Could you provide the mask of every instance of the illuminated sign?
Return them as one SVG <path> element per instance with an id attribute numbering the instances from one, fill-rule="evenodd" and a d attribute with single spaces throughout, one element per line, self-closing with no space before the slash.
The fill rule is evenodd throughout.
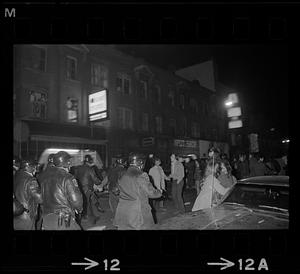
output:
<path id="1" fill-rule="evenodd" d="M 195 141 L 184 140 L 180 140 L 176 139 L 175 141 L 174 139 L 174 146 L 180 147 L 184 147 L 195 148 L 197 147 L 197 142 Z"/>
<path id="2" fill-rule="evenodd" d="M 239 107 L 235 107 L 227 109 L 227 117 L 234 117 L 241 116 L 241 108 Z"/>
<path id="3" fill-rule="evenodd" d="M 89 95 L 89 100 L 88 98 L 89 106 L 89 120 L 92 121 L 97 121 L 108 118 L 108 110 L 107 95 L 107 91 L 105 88 L 104 90 L 98 91 Z"/>
<path id="4" fill-rule="evenodd" d="M 229 121 L 228 126 L 229 129 L 235 128 L 239 128 L 243 126 L 242 121 L 243 120 L 232 120 L 234 121 Z"/>

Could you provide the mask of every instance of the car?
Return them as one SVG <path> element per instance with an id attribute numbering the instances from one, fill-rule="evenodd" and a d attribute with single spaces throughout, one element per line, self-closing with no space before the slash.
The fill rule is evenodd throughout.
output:
<path id="1" fill-rule="evenodd" d="M 217 206 L 192 212 L 184 213 L 165 220 L 154 229 L 161 230 L 237 230 L 263 230 L 288 229 L 289 225 L 289 176 L 259 176 L 240 180 L 226 193 Z"/>

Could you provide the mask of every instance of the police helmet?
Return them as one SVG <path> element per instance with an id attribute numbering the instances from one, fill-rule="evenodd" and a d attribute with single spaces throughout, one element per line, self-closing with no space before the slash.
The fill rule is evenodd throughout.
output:
<path id="1" fill-rule="evenodd" d="M 146 159 L 145 155 L 144 155 L 140 153 L 130 153 L 129 156 L 128 160 L 128 164 L 131 166 L 135 166 L 139 168 L 139 169 L 143 169 L 145 162 L 145 157 Z"/>
<path id="2" fill-rule="evenodd" d="M 64 151 L 60 151 L 55 154 L 54 154 L 53 158 L 53 162 L 55 166 L 60 167 L 69 167 L 71 163 L 70 160 L 72 157 L 71 155 Z"/>
<path id="3" fill-rule="evenodd" d="M 125 157 L 122 155 L 118 155 L 114 158 L 116 158 L 115 162 L 117 165 L 121 165 L 126 166 L 127 162 Z"/>
<path id="4" fill-rule="evenodd" d="M 84 163 L 90 163 L 90 164 L 94 163 L 94 161 L 91 155 L 87 154 L 88 155 L 85 155 L 84 159 Z"/>
<path id="5" fill-rule="evenodd" d="M 56 154 L 49 154 L 48 159 L 48 163 L 53 163 L 54 155 Z"/>
<path id="6" fill-rule="evenodd" d="M 20 165 L 20 169 L 21 169 L 25 170 L 29 172 L 33 172 L 37 167 L 37 163 L 34 159 L 30 158 L 24 158 L 23 160 L 22 158 Z"/>

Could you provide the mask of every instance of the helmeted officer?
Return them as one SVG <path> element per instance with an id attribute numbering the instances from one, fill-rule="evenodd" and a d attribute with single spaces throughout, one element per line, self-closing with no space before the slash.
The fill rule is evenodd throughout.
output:
<path id="1" fill-rule="evenodd" d="M 75 178 L 77 179 L 83 194 L 83 207 L 82 218 L 86 220 L 91 218 L 91 220 L 94 224 L 98 221 L 99 217 L 100 216 L 96 216 L 96 212 L 94 210 L 94 204 L 92 197 L 94 190 L 93 186 L 96 185 L 100 185 L 101 183 L 100 179 L 97 176 L 93 168 L 92 167 L 94 164 L 93 158 L 89 155 L 85 155 L 83 165 L 78 166 L 75 170 Z M 103 209 L 99 209 L 100 212 Z"/>
<path id="2" fill-rule="evenodd" d="M 66 151 L 60 151 L 54 155 L 53 160 L 55 167 L 49 168 L 46 175 L 42 179 L 40 182 L 43 199 L 43 212 L 42 217 L 43 221 L 42 228 L 44 230 L 81 230 L 80 226 L 76 223 L 75 214 L 82 212 L 82 203 L 83 205 L 82 195 L 79 189 L 76 179 L 68 172 L 71 164 L 71 157 Z"/>
<path id="3" fill-rule="evenodd" d="M 37 208 L 39 203 L 42 203 L 41 191 L 37 181 L 34 176 L 36 171 L 36 163 L 31 159 L 25 159 L 21 161 L 20 168 L 16 173 L 14 179 L 14 198 L 25 208 L 22 214 L 14 218 L 14 230 L 34 230 L 37 213 Z"/>
<path id="4" fill-rule="evenodd" d="M 42 171 L 36 176 L 39 184 L 41 187 L 41 182 L 43 182 L 45 178 L 47 178 L 51 172 L 51 169 L 56 168 L 53 162 L 54 156 L 56 154 L 49 154 L 46 167 L 45 167 L 43 171 Z M 43 210 L 43 206 L 41 203 L 38 208 L 38 215 L 36 225 L 37 230 L 41 230 L 42 228 L 42 220 Z"/>
<path id="5" fill-rule="evenodd" d="M 149 203 L 149 198 L 159 198 L 163 193 L 159 190 L 154 188 L 150 181 L 148 174 L 143 171 L 145 163 L 145 159 L 144 155 L 137 153 L 131 153 L 129 156 L 128 162 L 130 166 L 125 173 L 119 180 L 118 187 L 120 191 L 119 198 L 119 202 L 117 207 L 114 221 L 114 225 L 120 230 L 135 230 L 150 229 L 154 225 L 154 221 Z"/>

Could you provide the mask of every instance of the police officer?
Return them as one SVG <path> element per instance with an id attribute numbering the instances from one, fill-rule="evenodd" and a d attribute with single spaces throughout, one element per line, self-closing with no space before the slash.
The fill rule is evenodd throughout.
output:
<path id="1" fill-rule="evenodd" d="M 97 176 L 93 168 L 92 167 L 94 164 L 93 157 L 92 159 L 91 155 L 87 155 L 84 157 L 84 161 L 83 165 L 79 166 L 75 169 L 75 178 L 77 179 L 83 194 L 83 206 L 82 219 L 86 220 L 89 219 L 95 224 L 98 220 L 100 216 L 96 216 L 96 212 L 94 210 L 94 202 L 95 204 L 93 197 L 94 187 L 93 189 L 94 184 L 96 185 L 100 185 L 101 183 L 100 179 Z M 99 209 L 100 213 L 102 210 L 100 207 Z"/>
<path id="2" fill-rule="evenodd" d="M 56 154 L 49 154 L 46 167 L 45 167 L 43 171 L 42 171 L 36 176 L 39 184 L 39 186 L 41 186 L 41 182 L 43 182 L 45 178 L 46 178 L 49 176 L 49 172 L 51 175 L 51 169 L 56 168 L 53 162 L 54 156 Z M 36 224 L 36 228 L 37 230 L 41 230 L 42 228 L 42 223 L 43 205 L 41 204 L 39 204 L 38 211 L 38 215 Z"/>
<path id="3" fill-rule="evenodd" d="M 60 151 L 54 155 L 53 159 L 54 167 L 47 169 L 47 172 L 40 181 L 43 200 L 43 212 L 42 217 L 43 221 L 42 228 L 44 230 L 81 230 L 80 226 L 76 222 L 75 218 L 76 218 L 75 214 L 82 212 L 82 203 L 83 205 L 82 195 L 78 187 L 76 179 L 68 172 L 71 164 L 71 157 L 66 151 Z"/>
<path id="4" fill-rule="evenodd" d="M 25 159 L 21 161 L 20 168 L 16 173 L 14 179 L 14 198 L 25 208 L 22 214 L 14 218 L 14 230 L 34 230 L 37 213 L 37 208 L 39 203 L 42 203 L 42 198 L 40 188 L 36 179 L 34 176 L 36 171 L 36 163 L 31 159 Z"/>
<path id="5" fill-rule="evenodd" d="M 126 171 L 125 167 L 127 163 L 125 158 L 121 155 L 117 155 L 114 167 L 109 170 L 108 175 L 108 181 L 109 201 L 109 205 L 114 217 L 118 203 L 119 197 L 118 198 L 119 192 L 119 190 L 117 186 L 118 182 L 118 181 Z"/>
<path id="6" fill-rule="evenodd" d="M 162 195 L 161 191 L 154 188 L 150 181 L 149 177 L 146 172 L 143 172 L 145 161 L 144 155 L 137 153 L 130 153 L 128 162 L 130 166 L 125 173 L 119 180 L 118 188 L 120 189 L 119 200 L 115 215 L 114 224 L 120 230 L 135 230 L 150 229 L 154 224 L 154 222 L 149 203 L 149 198 L 158 198 Z"/>

